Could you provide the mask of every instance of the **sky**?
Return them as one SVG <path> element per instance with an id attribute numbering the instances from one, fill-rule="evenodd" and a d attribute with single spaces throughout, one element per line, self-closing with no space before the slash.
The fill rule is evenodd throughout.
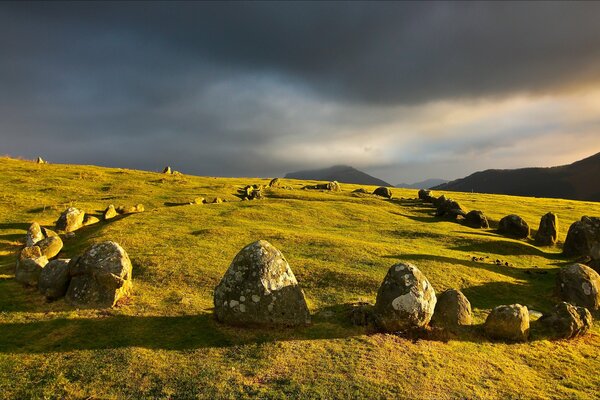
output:
<path id="1" fill-rule="evenodd" d="M 481 169 L 563 165 L 600 152 L 600 2 L 388 2 L 384 3 L 200 2 L 1 2 L 0 7 L 0 154 L 30 158 L 41 156 L 53 163 L 74 163 L 157 170 L 169 165 L 183 173 L 214 176 L 281 176 L 288 172 L 342 164 L 351 165 L 391 183 L 414 182 L 430 178 L 456 179 Z"/>

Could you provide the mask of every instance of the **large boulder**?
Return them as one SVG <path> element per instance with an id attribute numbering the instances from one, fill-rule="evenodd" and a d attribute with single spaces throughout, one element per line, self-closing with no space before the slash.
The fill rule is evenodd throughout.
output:
<path id="1" fill-rule="evenodd" d="M 557 291 L 561 299 L 572 304 L 585 307 L 593 311 L 600 309 L 600 275 L 595 271 L 589 267 L 582 264 L 575 263 L 561 268 L 557 276 Z"/>
<path id="2" fill-rule="evenodd" d="M 442 217 L 450 219 L 455 219 L 459 216 L 465 217 L 467 213 L 466 212 L 459 203 L 451 199 L 446 198 L 444 202 L 439 202 L 438 198 L 438 204 L 436 207 L 436 217 Z"/>
<path id="3" fill-rule="evenodd" d="M 506 236 L 507 236 L 519 239 L 524 239 L 528 237 L 530 233 L 530 229 L 528 224 L 519 216 L 514 214 L 512 214 L 502 218 L 499 223 L 498 232 Z"/>
<path id="4" fill-rule="evenodd" d="M 384 197 L 390 199 L 392 198 L 392 192 L 390 188 L 386 187 L 379 187 L 374 190 L 373 194 L 379 196 Z"/>
<path id="5" fill-rule="evenodd" d="M 44 239 L 45 237 L 41 227 L 40 226 L 37 222 L 33 222 L 28 229 L 26 236 L 26 247 L 30 247 L 34 245 L 38 242 Z"/>
<path id="6" fill-rule="evenodd" d="M 596 217 L 591 217 L 583 216 L 581 220 L 573 223 L 569 228 L 563 248 L 563 253 L 567 256 L 591 256 L 592 249 L 597 245 L 600 245 L 600 218 Z"/>
<path id="7" fill-rule="evenodd" d="M 377 323 L 382 330 L 390 332 L 422 327 L 428 324 L 434 312 L 436 301 L 435 291 L 422 272 L 414 265 L 407 263 L 399 263 L 390 267 L 386 276 L 377 293 L 375 308 Z"/>
<path id="8" fill-rule="evenodd" d="M 437 300 L 434 313 L 431 322 L 432 325 L 445 328 L 451 330 L 455 330 L 460 326 L 472 324 L 472 315 L 471 304 L 464 294 L 460 290 L 450 289 L 445 291 L 437 297 Z"/>
<path id="9" fill-rule="evenodd" d="M 16 281 L 28 286 L 37 286 L 38 284 L 40 274 L 42 270 L 47 264 L 48 260 L 42 253 L 38 246 L 31 246 L 23 249 L 20 253 L 16 264 L 15 273 L 15 279 Z"/>
<path id="10" fill-rule="evenodd" d="M 494 308 L 488 316 L 484 325 L 484 329 L 487 336 L 494 339 L 513 341 L 526 341 L 528 337 L 530 326 L 529 315 L 527 307 L 517 304 L 510 305 L 502 305 Z"/>
<path id="11" fill-rule="evenodd" d="M 264 240 L 259 240 L 244 247 L 235 257 L 214 292 L 215 315 L 219 321 L 234 325 L 280 325 L 289 326 L 304 325 L 310 323 L 310 316 L 303 292 L 298 283 L 288 263 L 282 253 L 268 242 Z"/>
<path id="12" fill-rule="evenodd" d="M 66 296 L 67 301 L 76 306 L 105 308 L 114 306 L 119 299 L 130 294 L 132 283 L 132 264 L 125 250 L 115 242 L 107 241 L 90 246 L 79 259 L 71 263 L 70 270 L 71 279 Z"/>
<path id="13" fill-rule="evenodd" d="M 550 212 L 541 217 L 541 218 L 538 230 L 535 237 L 535 241 L 537 245 L 543 246 L 547 246 L 551 245 L 556 244 L 558 237 L 558 218 L 556 214 Z"/>
<path id="14" fill-rule="evenodd" d="M 562 302 L 555 305 L 552 313 L 548 315 L 544 315 L 539 321 L 547 330 L 551 336 L 558 338 L 563 338 L 568 339 L 583 335 L 591 329 L 593 320 L 591 314 L 586 308 L 573 305 L 566 302 Z"/>
<path id="15" fill-rule="evenodd" d="M 82 227 L 84 218 L 85 216 L 85 212 L 81 210 L 74 207 L 71 207 L 63 212 L 56 223 L 56 229 L 61 231 L 68 232 L 72 232 Z"/>
<path id="16" fill-rule="evenodd" d="M 58 236 L 51 236 L 36 243 L 36 246 L 40 248 L 42 255 L 43 255 L 50 259 L 56 256 L 62 250 L 63 244 L 62 239 Z"/>
<path id="17" fill-rule="evenodd" d="M 482 211 L 476 210 L 472 210 L 466 214 L 465 219 L 465 223 L 469 226 L 475 228 L 481 228 L 485 229 L 489 228 L 489 223 L 486 217 Z"/>
<path id="18" fill-rule="evenodd" d="M 49 262 L 42 270 L 39 277 L 38 287 L 40 292 L 48 299 L 57 299 L 62 297 L 66 294 L 70 280 L 69 265 L 70 259 L 57 259 Z"/>

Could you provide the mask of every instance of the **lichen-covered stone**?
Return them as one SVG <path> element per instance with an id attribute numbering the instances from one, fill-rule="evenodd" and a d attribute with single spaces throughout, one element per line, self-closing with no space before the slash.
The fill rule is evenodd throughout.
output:
<path id="1" fill-rule="evenodd" d="M 379 187 L 374 190 L 373 194 L 379 196 L 384 197 L 390 199 L 392 198 L 392 192 L 390 188 L 386 187 Z"/>
<path id="2" fill-rule="evenodd" d="M 600 275 L 595 271 L 589 267 L 582 264 L 575 263 L 561 268 L 557 276 L 557 291 L 561 299 L 572 304 L 585 307 L 593 311 L 600 309 Z"/>
<path id="3" fill-rule="evenodd" d="M 41 253 L 49 259 L 55 257 L 62 250 L 63 244 L 62 239 L 58 236 L 51 236 L 40 241 L 36 243 L 36 246 L 40 248 Z"/>
<path id="4" fill-rule="evenodd" d="M 215 315 L 219 321 L 234 325 L 280 325 L 291 326 L 309 324 L 310 316 L 304 295 L 288 263 L 282 253 L 265 240 L 260 240 L 246 246 L 237 254 L 215 290 L 214 297 Z"/>
<path id="5" fill-rule="evenodd" d="M 590 312 L 584 307 L 576 306 L 565 302 L 561 302 L 555 306 L 551 314 L 543 316 L 540 321 L 552 337 L 569 339 L 586 334 L 591 329 L 593 320 Z"/>
<path id="6" fill-rule="evenodd" d="M 70 259 L 57 259 L 49 262 L 42 270 L 39 277 L 38 287 L 40 292 L 48 299 L 57 299 L 62 297 L 66 294 L 70 280 L 69 265 Z"/>
<path id="7" fill-rule="evenodd" d="M 502 218 L 499 223 L 498 232 L 506 236 L 507 236 L 519 239 L 524 239 L 528 237 L 530 233 L 530 227 L 519 215 L 512 214 Z"/>
<path id="8" fill-rule="evenodd" d="M 494 308 L 488 316 L 484 325 L 484 329 L 487 336 L 494 339 L 513 341 L 526 341 L 529 335 L 530 323 L 527 307 L 517 304 L 510 305 L 502 305 Z"/>
<path id="9" fill-rule="evenodd" d="M 103 214 L 103 216 L 104 220 L 108 220 L 113 218 L 117 216 L 118 214 L 114 206 L 115 205 L 110 204 L 105 210 Z"/>
<path id="10" fill-rule="evenodd" d="M 85 212 L 81 210 L 74 207 L 70 207 L 62 213 L 58 220 L 56 224 L 56 229 L 61 231 L 68 232 L 72 232 L 82 227 L 84 218 L 85 216 Z"/>
<path id="11" fill-rule="evenodd" d="M 75 262 L 71 263 L 70 270 L 71 279 L 66 296 L 67 301 L 76 306 L 105 308 L 114 306 L 119 299 L 130 294 L 132 283 L 132 267 L 130 259 L 124 249 L 116 243 L 111 241 L 106 241 L 94 245 L 87 249 L 81 257 Z"/>
<path id="12" fill-rule="evenodd" d="M 375 308 L 377 323 L 382 330 L 390 332 L 422 327 L 428 324 L 434 312 L 436 301 L 435 291 L 422 272 L 414 265 L 407 263 L 399 263 L 391 266 L 377 294 Z"/>
<path id="13" fill-rule="evenodd" d="M 437 297 L 437 300 L 434 313 L 431 322 L 432 325 L 445 328 L 451 330 L 455 330 L 460 326 L 472 324 L 472 315 L 471 304 L 464 294 L 460 290 L 454 289 L 450 289 L 445 291 Z"/>
<path id="14" fill-rule="evenodd" d="M 469 226 L 475 228 L 480 228 L 485 229 L 489 228 L 489 223 L 487 219 L 483 212 L 478 210 L 472 210 L 466 214 L 465 219 L 465 223 Z"/>
<path id="15" fill-rule="evenodd" d="M 26 236 L 26 246 L 29 247 L 44 239 L 45 237 L 40 226 L 37 222 L 33 222 L 28 229 Z"/>
<path id="16" fill-rule="evenodd" d="M 537 245 L 543 246 L 547 246 L 551 245 L 556 244 L 558 236 L 558 218 L 556 214 L 550 212 L 541 217 L 541 218 L 539 227 L 535 237 L 535 241 Z"/>
<path id="17" fill-rule="evenodd" d="M 42 270 L 47 264 L 48 260 L 42 253 L 38 246 L 31 246 L 23 249 L 20 254 L 17 261 L 15 271 L 15 280 L 25 285 L 32 286 L 37 286 L 38 284 L 40 274 Z"/>
<path id="18" fill-rule="evenodd" d="M 580 221 L 574 222 L 569 228 L 563 248 L 563 253 L 567 256 L 591 256 L 592 249 L 597 245 L 600 245 L 600 218 L 583 216 Z"/>

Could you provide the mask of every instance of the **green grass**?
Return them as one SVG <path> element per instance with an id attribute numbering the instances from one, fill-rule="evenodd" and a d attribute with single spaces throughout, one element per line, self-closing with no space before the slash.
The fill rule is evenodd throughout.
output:
<path id="1" fill-rule="evenodd" d="M 73 165 L 43 165 L 2 157 L 0 167 L 0 398 L 282 398 L 594 398 L 600 385 L 600 325 L 596 322 L 591 335 L 570 341 L 550 341 L 534 335 L 527 344 L 492 343 L 483 338 L 480 325 L 493 306 L 517 302 L 547 312 L 557 300 L 552 295 L 556 270 L 570 261 L 562 257 L 559 248 L 538 248 L 530 242 L 499 237 L 493 230 L 479 230 L 435 218 L 432 209 L 414 200 L 417 190 L 393 189 L 394 201 L 350 193 L 359 186 L 342 184 L 342 193 L 300 190 L 307 182 L 283 180 L 291 189 L 270 189 L 265 200 L 241 202 L 235 195 L 239 187 L 255 183 L 268 183 L 268 179 L 167 176 L 158 173 Z M 97 214 L 108 205 L 144 204 L 146 211 L 83 228 L 67 241 L 60 257 L 74 256 L 96 241 L 115 240 L 126 249 L 134 265 L 134 296 L 112 310 L 76 310 L 60 300 L 49 304 L 34 290 L 21 287 L 13 278 L 14 261 L 30 222 L 36 221 L 50 228 L 66 206 L 73 205 Z M 244 245 L 259 239 L 267 239 L 284 253 L 304 290 L 314 321 L 306 328 L 268 330 L 231 328 L 217 323 L 212 316 L 212 291 L 236 254 Z M 348 303 L 373 300 L 388 267 L 401 260 L 415 263 L 425 274 L 438 293 L 448 288 L 461 288 L 472 303 L 476 325 L 459 338 L 420 340 L 371 332 L 368 328 L 350 326 L 346 317 Z M 600 215 L 600 203 L 463 193 L 448 193 L 468 209 L 481 209 L 496 223 L 501 217 L 516 212 L 535 229 L 541 216 L 550 210 L 558 214 L 561 228 L 560 241 L 564 241 L 568 226 L 583 215 Z M 228 199 L 224 204 L 179 205 L 198 197 Z M 509 267 L 471 261 L 471 256 L 485 256 L 511 263 Z"/>

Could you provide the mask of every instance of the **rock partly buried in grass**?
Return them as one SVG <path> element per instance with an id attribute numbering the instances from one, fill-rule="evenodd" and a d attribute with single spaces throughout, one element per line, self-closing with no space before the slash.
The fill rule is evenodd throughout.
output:
<path id="1" fill-rule="evenodd" d="M 52 300 L 60 298 L 66 294 L 70 280 L 69 265 L 70 259 L 57 259 L 49 262 L 42 270 L 39 277 L 38 287 L 41 294 L 42 294 L 48 299 Z"/>
<path id="2" fill-rule="evenodd" d="M 243 248 L 235 257 L 219 284 L 215 289 L 214 296 L 215 315 L 219 321 L 234 325 L 278 325 L 291 326 L 304 325 L 310 323 L 310 316 L 303 292 L 298 283 L 288 263 L 282 253 L 268 242 L 262 239 Z"/>
<path id="3" fill-rule="evenodd" d="M 42 270 L 47 264 L 48 260 L 42 253 L 38 246 L 31 246 L 23 249 L 20 254 L 17 261 L 15 271 L 15 280 L 25 285 L 32 286 L 37 286 L 38 284 L 40 274 Z"/>
<path id="4" fill-rule="evenodd" d="M 261 185 L 256 184 L 252 185 L 248 185 L 238 191 L 239 195 L 242 199 L 251 200 L 259 199 L 263 198 L 263 186 Z"/>
<path id="5" fill-rule="evenodd" d="M 304 187 L 304 189 L 323 190 L 334 191 L 338 192 L 341 191 L 341 187 L 339 183 L 336 181 L 326 183 L 313 185 L 308 185 Z"/>
<path id="6" fill-rule="evenodd" d="M 37 243 L 45 238 L 40 226 L 37 222 L 33 222 L 28 229 L 26 236 L 26 247 L 30 247 Z"/>
<path id="7" fill-rule="evenodd" d="M 351 308 L 349 312 L 349 319 L 352 325 L 359 326 L 367 326 L 376 324 L 376 319 L 373 305 L 365 302 L 359 302 L 361 303 L 350 304 Z"/>
<path id="8" fill-rule="evenodd" d="M 455 219 L 459 216 L 466 217 L 466 212 L 459 203 L 451 199 L 446 199 L 445 201 L 441 202 L 438 201 L 438 205 L 436 207 L 436 216 L 451 219 Z"/>
<path id="9" fill-rule="evenodd" d="M 71 279 L 66 296 L 67 301 L 76 306 L 105 308 L 114 306 L 119 299 L 130 294 L 132 283 L 131 277 L 132 273 L 132 267 L 130 259 L 124 249 L 116 243 L 111 241 L 105 241 L 89 247 L 79 259 L 71 263 L 70 270 Z"/>
<path id="10" fill-rule="evenodd" d="M 101 221 L 100 220 L 100 219 L 94 216 L 87 214 L 84 216 L 83 226 L 87 226 L 95 224 Z"/>
<path id="11" fill-rule="evenodd" d="M 433 316 L 431 320 L 431 324 L 437 327 L 441 327 L 453 331 L 457 330 L 461 326 L 472 324 L 472 315 L 471 304 L 464 294 L 460 290 L 452 289 L 448 289 L 438 296 Z"/>
<path id="12" fill-rule="evenodd" d="M 557 276 L 557 291 L 561 299 L 572 304 L 585 307 L 593 311 L 600 309 L 600 275 L 595 271 L 589 267 L 582 264 L 575 263 L 561 268 Z"/>
<path id="13" fill-rule="evenodd" d="M 569 339 L 586 334 L 591 329 L 593 320 L 590 312 L 584 307 L 576 306 L 565 302 L 561 302 L 555 306 L 551 314 L 543 316 L 539 321 L 542 325 L 552 337 Z"/>
<path id="14" fill-rule="evenodd" d="M 82 227 L 84 218 L 85 216 L 85 212 L 81 210 L 74 207 L 71 207 L 63 212 L 56 223 L 56 229 L 60 231 L 68 232 L 72 232 Z"/>
<path id="15" fill-rule="evenodd" d="M 386 187 L 379 187 L 374 190 L 373 194 L 379 196 L 384 197 L 390 199 L 392 198 L 392 192 L 390 188 Z"/>
<path id="16" fill-rule="evenodd" d="M 124 214 L 122 215 L 137 213 L 144 212 L 145 210 L 143 204 L 138 204 L 134 206 L 120 206 L 115 210 L 120 214 Z"/>
<path id="17" fill-rule="evenodd" d="M 115 205 L 110 204 L 104 211 L 103 214 L 103 218 L 104 220 L 108 220 L 113 218 L 117 216 L 118 214 L 114 206 Z"/>
<path id="18" fill-rule="evenodd" d="M 217 197 L 213 199 L 212 204 L 218 204 L 223 203 L 223 200 L 221 198 Z"/>
<path id="19" fill-rule="evenodd" d="M 591 217 L 583 216 L 581 220 L 573 223 L 569 228 L 562 252 L 567 256 L 591 256 L 591 252 L 595 245 L 600 245 L 600 218 L 596 217 Z"/>
<path id="20" fill-rule="evenodd" d="M 528 237 L 530 233 L 530 229 L 528 224 L 519 216 L 514 214 L 512 214 L 502 218 L 499 223 L 498 232 L 506 236 L 519 239 L 524 239 Z"/>
<path id="21" fill-rule="evenodd" d="M 430 190 L 422 189 L 421 188 L 418 192 L 418 197 L 419 199 L 424 201 L 425 202 L 430 202 L 432 201 L 432 197 L 431 192 Z"/>
<path id="22" fill-rule="evenodd" d="M 196 197 L 189 203 L 192 204 L 198 205 L 202 204 L 205 204 L 206 202 L 205 198 L 203 197 Z"/>
<path id="23" fill-rule="evenodd" d="M 489 228 L 489 223 L 487 219 L 483 212 L 478 210 L 472 210 L 466 214 L 465 219 L 465 223 L 469 226 L 475 228 L 480 228 L 485 229 Z"/>
<path id="24" fill-rule="evenodd" d="M 551 245 L 556 244 L 558 236 L 558 218 L 556 214 L 550 212 L 541 217 L 541 218 L 539 227 L 535 237 L 535 241 L 537 245 L 543 246 L 547 246 Z"/>
<path id="25" fill-rule="evenodd" d="M 274 178 L 269 182 L 268 187 L 272 188 L 276 188 L 280 186 L 280 179 L 278 178 Z"/>
<path id="26" fill-rule="evenodd" d="M 353 189 L 352 193 L 369 194 L 370 194 L 369 191 L 363 188 L 359 188 L 354 190 Z"/>
<path id="27" fill-rule="evenodd" d="M 61 251 L 63 247 L 63 242 L 59 236 L 51 236 L 40 241 L 36 243 L 36 246 L 40 248 L 41 254 L 48 259 L 55 257 Z"/>
<path id="28" fill-rule="evenodd" d="M 436 301 L 435 291 L 421 271 L 414 265 L 407 263 L 399 263 L 391 266 L 378 291 L 374 310 L 378 325 L 382 330 L 390 332 L 422 327 L 428 324 L 434 312 Z"/>
<path id="29" fill-rule="evenodd" d="M 528 311 L 526 307 L 519 304 L 513 304 L 511 305 L 502 305 L 494 308 L 488 316 L 484 325 L 484 329 L 487 336 L 492 339 L 512 341 L 526 341 L 529 335 L 530 324 Z"/>

